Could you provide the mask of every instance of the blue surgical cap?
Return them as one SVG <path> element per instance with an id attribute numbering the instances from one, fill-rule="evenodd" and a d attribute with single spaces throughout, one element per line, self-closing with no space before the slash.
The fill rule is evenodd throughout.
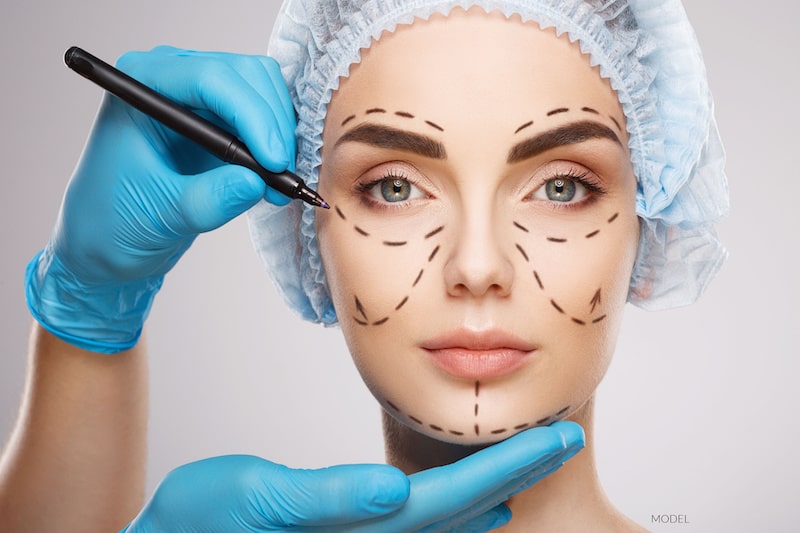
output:
<path id="1" fill-rule="evenodd" d="M 469 1 L 393 0 L 284 0 L 273 31 L 268 53 L 279 62 L 298 116 L 297 172 L 313 187 L 318 183 L 324 121 L 328 104 L 342 77 L 348 76 L 351 65 L 360 61 L 360 52 L 387 31 L 434 14 L 448 14 L 453 8 L 478 6 L 487 11 L 499 10 L 509 17 L 514 14 L 576 42 L 616 92 L 626 118 L 632 164 L 638 183 L 636 210 L 641 222 L 641 237 L 629 291 L 629 301 L 642 308 L 654 310 L 688 305 L 697 299 L 720 268 L 726 255 L 712 227 L 728 210 L 728 194 L 723 151 L 713 113 L 713 104 L 702 57 L 696 37 L 679 0 L 498 0 Z M 248 213 L 250 230 L 255 247 L 287 303 L 305 319 L 330 325 L 337 321 L 321 261 L 314 225 L 314 209 L 298 201 L 281 208 L 261 201 Z"/>

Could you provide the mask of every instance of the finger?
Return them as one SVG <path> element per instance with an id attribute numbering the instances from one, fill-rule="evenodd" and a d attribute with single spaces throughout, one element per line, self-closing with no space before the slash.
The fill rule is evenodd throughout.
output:
<path id="1" fill-rule="evenodd" d="M 273 172 L 280 172 L 287 169 L 294 160 L 294 123 L 287 124 L 278 96 L 273 103 L 264 99 L 236 70 L 230 62 L 212 55 L 161 47 L 149 53 L 130 52 L 120 57 L 117 63 L 119 68 L 162 94 L 187 106 L 198 110 L 207 111 L 220 118 L 234 134 L 241 138 L 262 166 Z"/>
<path id="2" fill-rule="evenodd" d="M 562 455 L 566 448 L 563 435 L 557 428 L 541 427 L 523 432 L 450 465 L 423 471 L 410 476 L 411 494 L 406 504 L 389 519 L 373 521 L 360 525 L 359 531 L 373 531 L 380 528 L 401 531 L 414 531 L 432 524 L 442 527 L 447 523 L 458 524 L 480 514 L 499 503 L 496 492 L 515 480 L 520 484 L 537 466 Z"/>
<path id="3" fill-rule="evenodd" d="M 459 533 L 481 533 L 499 528 L 509 523 L 512 517 L 510 509 L 504 504 L 500 504 L 472 518 L 457 525 L 448 525 L 444 523 L 437 523 L 422 529 L 418 533 L 432 533 L 436 532 Z"/>
<path id="4" fill-rule="evenodd" d="M 331 526 L 362 521 L 389 513 L 402 506 L 409 496 L 409 479 L 398 469 L 385 465 L 343 465 L 317 470 L 295 470 L 265 462 L 262 490 L 256 494 L 259 506 L 263 510 L 265 527 L 300 527 Z"/>
<path id="5" fill-rule="evenodd" d="M 524 476 L 514 478 L 473 506 L 455 515 L 449 519 L 451 524 L 458 524 L 462 521 L 478 515 L 506 501 L 512 496 L 530 488 L 541 480 L 555 472 L 584 447 L 584 437 L 582 428 L 577 424 L 570 422 L 559 422 L 557 428 L 563 432 L 568 447 L 561 453 L 554 456 L 550 459 L 539 464 Z"/>
<path id="6" fill-rule="evenodd" d="M 251 207 L 264 196 L 267 187 L 258 175 L 247 169 L 233 165 L 225 165 L 197 175 L 182 177 L 182 192 L 178 209 L 182 220 L 175 223 L 177 231 L 187 235 L 209 231 L 217 228 L 239 215 Z"/>

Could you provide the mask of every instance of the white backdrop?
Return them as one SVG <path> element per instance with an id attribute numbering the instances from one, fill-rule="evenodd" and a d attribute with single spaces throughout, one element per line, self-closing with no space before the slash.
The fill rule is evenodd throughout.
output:
<path id="1" fill-rule="evenodd" d="M 705 51 L 720 127 L 727 150 L 734 211 L 719 229 L 732 257 L 701 302 L 689 308 L 652 315 L 630 308 L 615 360 L 599 392 L 597 445 L 601 475 L 613 500 L 633 518 L 654 531 L 701 532 L 796 531 L 799 432 L 795 393 L 800 347 L 800 301 L 798 247 L 800 184 L 798 173 L 798 60 L 790 41 L 800 8 L 788 0 L 765 0 L 757 12 L 725 0 L 691 0 L 687 8 Z M 251 248 L 243 218 L 200 238 L 167 279 L 149 320 L 151 395 L 149 490 L 173 467 L 198 458 L 229 453 L 251 453 L 300 468 L 347 462 L 377 462 L 383 460 L 378 409 L 353 368 L 339 332 L 303 323 L 286 312 Z M 75 43 L 110 61 L 128 49 L 147 49 L 158 44 L 263 54 L 279 1 L 140 0 L 136 2 L 41 0 L 5 3 L 0 20 L 2 120 L 0 151 L 4 186 L 0 196 L 0 343 L 0 440 L 11 431 L 24 381 L 26 340 L 30 319 L 24 303 L 23 274 L 25 264 L 48 239 L 66 182 L 78 158 L 99 103 L 101 91 L 62 66 L 62 52 Z M 684 514 L 690 524 L 652 524 L 651 515 Z"/>

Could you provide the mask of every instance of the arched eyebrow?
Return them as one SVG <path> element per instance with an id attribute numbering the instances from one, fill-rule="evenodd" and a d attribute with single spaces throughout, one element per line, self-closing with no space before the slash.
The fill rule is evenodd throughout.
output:
<path id="1" fill-rule="evenodd" d="M 351 129 L 339 138 L 334 145 L 338 146 L 345 142 L 356 142 L 388 149 L 410 152 L 433 159 L 447 159 L 445 147 L 441 142 L 428 136 L 409 131 L 376 124 L 365 123 Z"/>
<path id="2" fill-rule="evenodd" d="M 593 139 L 608 139 L 623 147 L 619 138 L 613 130 L 595 121 L 582 121 L 561 126 L 541 133 L 522 141 L 511 148 L 507 157 L 507 163 L 512 164 L 534 157 L 549 150 L 563 146 L 581 143 Z"/>

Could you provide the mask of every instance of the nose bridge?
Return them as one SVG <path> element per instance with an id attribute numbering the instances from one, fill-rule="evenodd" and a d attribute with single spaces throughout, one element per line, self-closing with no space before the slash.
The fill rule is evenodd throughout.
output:
<path id="1" fill-rule="evenodd" d="M 491 196 L 477 196 L 468 201 L 463 201 L 455 226 L 453 248 L 445 268 L 445 279 L 450 293 L 457 295 L 467 293 L 477 296 L 483 296 L 489 292 L 502 296 L 507 295 L 511 289 L 514 275 L 508 249 L 508 231 L 504 229 L 504 219 L 508 216 Z"/>

